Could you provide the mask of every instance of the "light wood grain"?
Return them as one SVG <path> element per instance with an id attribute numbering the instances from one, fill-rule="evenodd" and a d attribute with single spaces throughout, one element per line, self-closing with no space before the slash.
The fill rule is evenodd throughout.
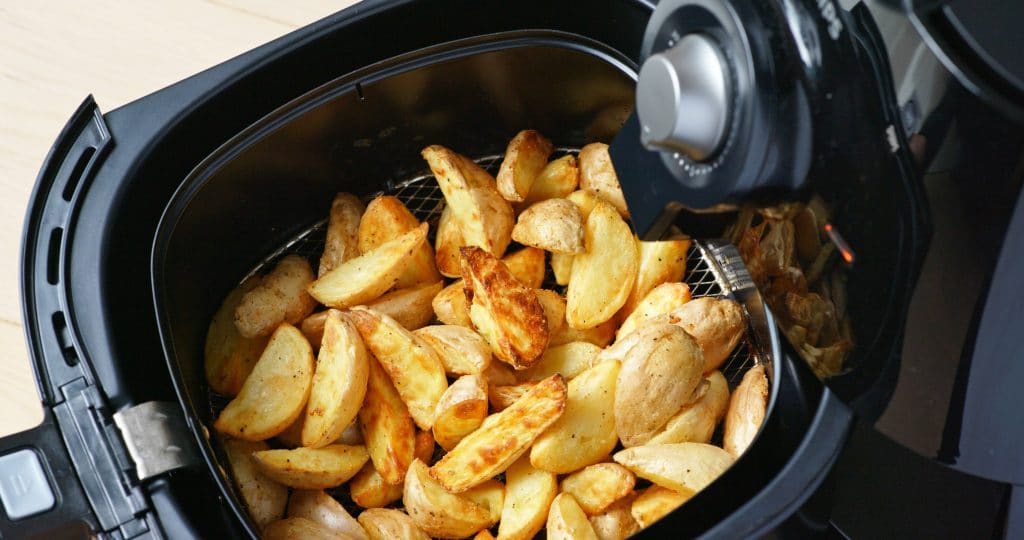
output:
<path id="1" fill-rule="evenodd" d="M 6 2 L 0 5 L 0 405 L 0 436 L 36 426 L 42 417 L 34 377 L 29 364 L 22 325 L 19 286 L 19 257 L 24 213 L 39 167 L 61 128 L 84 97 L 92 92 L 102 111 L 108 111 L 346 7 L 354 1 L 300 0 L 186 0 L 92 1 L 50 0 L 43 2 Z"/>

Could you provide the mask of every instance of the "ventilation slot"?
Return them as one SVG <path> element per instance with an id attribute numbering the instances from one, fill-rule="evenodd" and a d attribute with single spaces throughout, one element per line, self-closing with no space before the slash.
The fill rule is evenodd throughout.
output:
<path id="1" fill-rule="evenodd" d="M 59 281 L 60 250 L 63 230 L 59 227 L 51 230 L 48 246 L 46 269 L 47 280 L 49 284 L 56 285 Z"/>
<path id="2" fill-rule="evenodd" d="M 68 328 L 64 314 L 59 311 L 52 314 L 52 322 L 55 334 L 64 359 L 67 365 L 74 367 L 78 364 L 79 358 L 72 341 L 71 333 Z"/>
<path id="3" fill-rule="evenodd" d="M 95 153 L 97 149 L 89 145 L 79 157 L 63 189 L 62 196 L 65 201 L 71 201 L 74 192 L 82 177 L 86 167 Z"/>

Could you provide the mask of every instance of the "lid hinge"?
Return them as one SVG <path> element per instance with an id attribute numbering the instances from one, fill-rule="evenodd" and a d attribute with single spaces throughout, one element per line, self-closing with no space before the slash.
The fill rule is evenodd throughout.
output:
<path id="1" fill-rule="evenodd" d="M 199 463 L 199 459 L 182 412 L 177 405 L 169 402 L 151 401 L 118 411 L 113 417 L 135 466 L 136 474 L 140 482 L 169 471 Z"/>

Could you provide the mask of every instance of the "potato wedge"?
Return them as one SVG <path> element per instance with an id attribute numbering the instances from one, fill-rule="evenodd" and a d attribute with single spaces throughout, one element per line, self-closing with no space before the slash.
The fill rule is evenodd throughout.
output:
<path id="1" fill-rule="evenodd" d="M 484 482 L 462 493 L 461 496 L 473 502 L 488 511 L 489 517 L 487 527 L 491 527 L 499 522 L 503 508 L 505 492 L 505 486 L 500 481 L 492 479 Z"/>
<path id="2" fill-rule="evenodd" d="M 689 491 L 678 492 L 658 485 L 653 485 L 642 492 L 634 499 L 631 509 L 631 514 L 633 518 L 641 527 L 646 528 L 680 506 L 692 497 L 695 492 Z"/>
<path id="3" fill-rule="evenodd" d="M 476 375 L 464 375 L 451 384 L 442 396 L 437 406 L 433 428 L 434 440 L 447 451 L 455 447 L 460 440 L 480 426 L 488 413 L 487 384 L 483 376 L 477 373 Z"/>
<path id="4" fill-rule="evenodd" d="M 462 248 L 463 275 L 467 299 L 471 298 L 470 317 L 475 327 L 487 341 L 496 357 L 518 369 L 528 368 L 538 359 L 548 344 L 549 332 L 543 310 L 535 290 L 525 286 L 513 276 L 505 264 L 480 248 L 472 246 Z"/>
<path id="5" fill-rule="evenodd" d="M 489 386 L 502 386 L 515 385 L 519 382 L 513 370 L 506 364 L 499 362 L 492 362 L 484 372 L 485 379 L 487 380 Z"/>
<path id="6" fill-rule="evenodd" d="M 624 317 L 630 315 L 635 309 L 648 295 L 653 289 L 662 284 L 679 282 L 685 274 L 687 253 L 690 246 L 690 240 L 676 240 L 646 241 L 638 241 L 638 254 L 639 260 L 637 277 L 630 295 L 622 309 Z"/>
<path id="7" fill-rule="evenodd" d="M 524 210 L 518 217 L 517 222 L 512 232 L 512 239 L 522 244 L 557 253 L 570 253 L 575 254 L 584 252 L 584 231 L 582 214 L 574 203 L 565 199 L 549 199 L 537 203 Z"/>
<path id="8" fill-rule="evenodd" d="M 558 293 L 554 291 L 545 289 L 536 289 L 536 293 L 548 324 L 549 335 L 561 331 L 565 324 L 565 317 L 566 303 L 564 298 Z"/>
<path id="9" fill-rule="evenodd" d="M 666 314 L 680 307 L 692 298 L 689 286 L 685 283 L 673 282 L 659 285 L 650 291 L 635 307 L 629 314 L 617 331 L 616 338 L 620 340 L 634 331 L 640 324 L 657 316 Z"/>
<path id="10" fill-rule="evenodd" d="M 451 207 L 446 205 L 442 212 L 437 225 L 435 244 L 435 261 L 439 272 L 446 277 L 460 277 L 461 271 L 459 249 L 465 245 L 462 235 L 452 213 Z"/>
<path id="11" fill-rule="evenodd" d="M 575 256 L 571 278 L 568 286 L 566 319 L 570 327 L 577 329 L 592 328 L 611 319 L 627 300 L 636 278 L 638 262 L 635 239 L 629 227 L 608 203 L 598 202 L 586 222 L 585 237 L 586 252 Z"/>
<path id="12" fill-rule="evenodd" d="M 557 496 L 551 504 L 548 515 L 546 526 L 546 539 L 551 540 L 597 540 L 597 536 L 586 515 L 572 495 L 564 492 Z"/>
<path id="13" fill-rule="evenodd" d="M 580 185 L 581 189 L 593 191 L 612 204 L 622 217 L 628 219 L 630 215 L 621 187 L 608 152 L 608 145 L 603 143 L 593 143 L 585 146 L 579 151 Z"/>
<path id="14" fill-rule="evenodd" d="M 371 462 L 365 465 L 349 483 L 351 499 L 358 505 L 364 508 L 377 508 L 385 506 L 401 498 L 405 483 L 392 484 L 386 483 Z M 431 463 L 434 450 L 434 441 L 430 431 L 418 431 L 415 436 L 414 457 L 425 463 Z"/>
<path id="15" fill-rule="evenodd" d="M 758 364 L 747 371 L 731 398 L 725 420 L 723 439 L 723 446 L 725 450 L 734 456 L 739 457 L 754 440 L 765 418 L 769 394 L 769 387 L 764 365 Z"/>
<path id="16" fill-rule="evenodd" d="M 400 510 L 380 508 L 372 508 L 364 511 L 358 516 L 358 521 L 367 533 L 371 540 L 431 540 L 428 534 L 419 529 L 409 516 Z"/>
<path id="17" fill-rule="evenodd" d="M 501 259 L 513 276 L 521 282 L 524 286 L 531 288 L 540 288 L 543 282 L 545 273 L 545 258 L 544 251 L 540 249 L 532 247 L 526 247 L 515 252 L 506 255 Z"/>
<path id="18" fill-rule="evenodd" d="M 430 323 L 435 316 L 432 304 L 433 300 L 443 288 L 443 280 L 435 283 L 424 283 L 407 288 L 394 290 L 365 305 L 375 311 L 391 317 L 403 327 L 411 331 L 422 327 Z"/>
<path id="19" fill-rule="evenodd" d="M 565 409 L 567 392 L 565 384 L 559 375 L 555 375 L 539 383 L 511 406 L 501 412 L 489 416 L 481 427 L 466 437 L 430 469 L 430 474 L 451 492 L 460 493 L 493 477 L 503 471 L 534 443 L 537 437 L 559 418 Z"/>
<path id="20" fill-rule="evenodd" d="M 605 459 L 617 445 L 615 409 L 616 381 L 621 367 L 618 362 L 612 361 L 599 364 L 583 372 L 569 382 L 565 412 L 535 442 L 530 453 L 531 464 L 535 467 L 557 473 L 569 473 Z"/>
<path id="21" fill-rule="evenodd" d="M 356 417 L 361 406 L 366 392 L 369 356 L 357 329 L 349 319 L 339 311 L 331 309 L 328 313 L 324 328 L 324 333 L 312 382 L 302 432 L 302 446 L 318 448 L 328 445 L 339 437 L 345 428 L 351 424 Z"/>
<path id="22" fill-rule="evenodd" d="M 599 202 L 609 202 L 594 191 L 587 189 L 580 189 L 568 195 L 566 198 L 574 203 L 578 206 L 585 221 L 587 220 L 590 214 Z"/>
<path id="23" fill-rule="evenodd" d="M 312 270 L 307 260 L 299 255 L 288 255 L 279 261 L 271 272 L 262 278 L 254 288 L 245 293 L 234 311 L 234 323 L 240 335 L 247 338 L 269 335 L 282 323 L 297 324 L 310 314 L 316 306 L 316 301 L 306 292 L 306 288 L 314 279 Z"/>
<path id="24" fill-rule="evenodd" d="M 441 362 L 447 375 L 452 376 L 470 375 L 483 373 L 491 363 L 491 350 L 482 337 L 471 329 L 462 326 L 450 325 L 432 325 L 415 330 L 413 334 L 431 346 Z"/>
<path id="25" fill-rule="evenodd" d="M 522 205 L 526 207 L 540 201 L 555 198 L 564 198 L 577 189 L 579 182 L 579 170 L 576 157 L 570 154 L 547 163 L 535 179 Z"/>
<path id="26" fill-rule="evenodd" d="M 589 515 L 595 515 L 605 511 L 609 506 L 631 493 L 635 484 L 635 476 L 626 468 L 616 463 L 598 463 L 586 467 L 571 474 L 561 481 L 561 491 L 572 494 L 583 511 Z"/>
<path id="27" fill-rule="evenodd" d="M 495 540 L 495 538 L 488 529 L 483 529 L 476 534 L 473 538 L 475 540 Z"/>
<path id="28" fill-rule="evenodd" d="M 530 463 L 529 456 L 523 456 L 511 465 L 505 472 L 505 501 L 501 509 L 501 520 L 498 524 L 498 538 L 505 540 L 530 540 L 541 530 L 548 515 L 548 509 L 558 493 L 558 477 L 553 473 L 534 468 Z"/>
<path id="29" fill-rule="evenodd" d="M 472 328 L 472 322 L 469 316 L 469 304 L 465 296 L 463 282 L 460 278 L 440 291 L 432 300 L 432 308 L 438 320 L 446 325 L 451 325 Z"/>
<path id="30" fill-rule="evenodd" d="M 236 397 L 221 412 L 214 424 L 216 430 L 235 438 L 247 440 L 263 440 L 274 436 L 284 431 L 301 415 L 309 395 L 314 367 L 312 351 L 304 336 L 293 326 L 283 322 L 273 334 L 255 366 Z"/>
<path id="31" fill-rule="evenodd" d="M 547 164 L 548 158 L 554 150 L 552 143 L 537 131 L 531 130 L 522 130 L 509 143 L 496 178 L 497 188 L 502 197 L 509 201 L 519 202 L 525 199 L 535 181 Z"/>
<path id="32" fill-rule="evenodd" d="M 677 443 L 673 444 L 645 445 L 624 449 L 613 456 L 614 460 L 629 469 L 638 476 L 661 486 L 683 493 L 689 491 L 698 492 L 712 482 L 733 463 L 733 456 L 721 448 L 712 445 L 699 443 Z"/>
<path id="33" fill-rule="evenodd" d="M 589 368 L 593 363 L 601 349 L 596 345 L 583 341 L 578 342 L 572 342 L 548 348 L 537 363 L 532 367 L 517 374 L 518 378 L 523 381 L 538 381 L 557 373 L 567 380 L 571 380 Z"/>
<path id="34" fill-rule="evenodd" d="M 388 374 L 406 405 L 413 419 L 421 429 L 427 430 L 431 428 L 437 404 L 448 385 L 443 366 L 431 346 L 422 341 L 389 317 L 369 309 L 353 309 L 348 313 L 367 346 Z"/>
<path id="35" fill-rule="evenodd" d="M 349 540 L 350 536 L 332 530 L 309 519 L 298 517 L 292 517 L 276 521 L 266 526 L 262 532 L 262 538 L 266 540 L 289 540 L 300 539 L 323 540 Z"/>
<path id="36" fill-rule="evenodd" d="M 347 481 L 357 473 L 369 459 L 366 447 L 335 444 L 320 448 L 277 449 L 258 451 L 252 454 L 256 464 L 265 475 L 284 485 L 300 489 L 325 489 L 335 487 Z"/>
<path id="37" fill-rule="evenodd" d="M 269 448 L 264 441 L 247 441 L 232 439 L 223 439 L 223 446 L 231 468 L 235 485 L 252 519 L 261 528 L 272 522 L 281 518 L 284 514 L 288 498 L 288 488 L 266 476 L 257 466 L 252 456 L 254 452 L 265 450 Z"/>
<path id="38" fill-rule="evenodd" d="M 370 252 L 386 242 L 394 239 L 419 226 L 420 222 L 405 206 L 400 200 L 393 196 L 380 195 L 368 204 L 359 225 L 358 238 L 360 254 Z M 429 242 L 423 242 L 413 253 L 395 284 L 396 289 L 412 288 L 425 283 L 434 283 L 442 279 L 436 265 L 433 249 Z"/>
<path id="39" fill-rule="evenodd" d="M 296 448 L 302 446 L 302 432 L 305 421 L 305 415 L 301 414 L 290 426 L 273 438 L 283 446 L 289 448 Z"/>
<path id="40" fill-rule="evenodd" d="M 324 330 L 324 326 L 329 312 L 325 310 L 310 315 L 303 320 L 299 327 L 300 330 L 310 344 L 313 350 L 317 350 L 320 348 Z"/>
<path id="41" fill-rule="evenodd" d="M 426 240 L 428 225 L 424 224 L 382 244 L 375 249 L 343 263 L 322 276 L 308 286 L 307 290 L 316 300 L 330 307 L 341 308 L 362 304 L 376 299 L 396 284 L 414 254 Z"/>
<path id="42" fill-rule="evenodd" d="M 716 427 L 724 415 L 729 403 L 729 391 L 726 379 L 719 371 L 715 371 L 706 378 L 709 382 L 706 392 L 697 401 L 687 404 L 674 416 L 667 423 L 664 428 L 649 440 L 648 444 L 660 444 L 690 442 L 706 443 L 710 441 Z"/>
<path id="43" fill-rule="evenodd" d="M 413 458 L 415 432 L 412 419 L 405 404 L 394 387 L 391 380 L 377 360 L 371 357 L 368 362 L 369 370 L 367 389 L 363 405 L 359 412 L 359 421 L 360 429 L 366 441 L 366 446 L 374 467 L 386 483 L 400 485 Z"/>
<path id="44" fill-rule="evenodd" d="M 575 329 L 567 324 L 563 325 L 560 330 L 556 331 L 549 340 L 549 348 L 567 343 L 581 341 L 591 343 L 599 347 L 605 347 L 613 341 L 618 324 L 618 319 L 614 316 L 613 318 L 595 327 L 581 330 Z"/>
<path id="45" fill-rule="evenodd" d="M 700 348 L 692 338 L 678 327 L 667 324 L 658 324 L 650 326 L 649 339 L 642 339 L 625 354 L 615 389 L 614 400 L 615 429 L 624 446 L 628 447 L 643 444 L 659 431 L 690 399 L 702 378 L 703 359 Z"/>
<path id="46" fill-rule="evenodd" d="M 734 300 L 703 297 L 688 302 L 671 313 L 672 322 L 685 330 L 695 339 L 702 349 L 704 357 L 704 372 L 708 373 L 719 368 L 736 347 L 745 334 L 746 322 L 742 307 Z"/>
<path id="47" fill-rule="evenodd" d="M 257 286 L 259 279 L 249 279 L 228 294 L 210 322 L 206 338 L 204 352 L 204 368 L 207 382 L 213 391 L 229 397 L 237 395 L 259 358 L 268 341 L 267 337 L 244 338 L 239 332 L 234 322 L 235 311 L 244 296 Z"/>
<path id="48" fill-rule="evenodd" d="M 537 383 L 531 382 L 501 386 L 493 384 L 488 386 L 488 399 L 493 411 L 498 412 L 507 408 L 513 404 L 526 394 Z"/>
<path id="49" fill-rule="evenodd" d="M 632 516 L 631 509 L 636 493 L 634 492 L 614 503 L 602 513 L 590 517 L 591 525 L 600 540 L 622 540 L 640 531 L 640 526 Z"/>
<path id="50" fill-rule="evenodd" d="M 322 276 L 346 261 L 359 255 L 358 238 L 359 224 L 365 208 L 364 204 L 355 195 L 348 193 L 340 193 L 335 196 L 331 206 L 326 235 L 324 250 L 319 262 L 318 276 Z"/>
<path id="51" fill-rule="evenodd" d="M 364 445 L 365 441 L 360 430 L 358 423 L 358 417 L 351 424 L 344 429 L 336 441 L 342 444 L 353 445 Z"/>
<path id="52" fill-rule="evenodd" d="M 573 265 L 575 255 L 567 253 L 552 253 L 550 263 L 555 280 L 558 285 L 565 286 L 570 282 Z"/>
<path id="53" fill-rule="evenodd" d="M 290 496 L 287 508 L 287 518 L 304 518 L 316 523 L 334 532 L 344 535 L 348 538 L 360 540 L 368 540 L 368 536 L 356 519 L 352 517 L 344 507 L 335 499 L 321 490 L 295 490 Z"/>
<path id="54" fill-rule="evenodd" d="M 405 479 L 403 495 L 403 503 L 409 516 L 418 527 L 432 537 L 447 538 L 463 538 L 469 536 L 486 527 L 491 518 L 488 510 L 466 498 L 447 491 L 429 475 L 427 466 L 418 460 L 414 460 Z"/>
<path id="55" fill-rule="evenodd" d="M 473 161 L 441 146 L 433 145 L 424 149 L 422 153 L 436 179 L 456 222 L 466 245 L 479 247 L 497 257 L 502 256 L 511 239 L 511 231 L 514 225 L 514 215 L 511 205 L 499 194 L 494 178 Z"/>

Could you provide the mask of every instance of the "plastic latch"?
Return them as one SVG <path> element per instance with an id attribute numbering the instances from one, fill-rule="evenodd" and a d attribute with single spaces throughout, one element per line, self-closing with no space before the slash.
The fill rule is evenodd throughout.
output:
<path id="1" fill-rule="evenodd" d="M 121 410 L 113 415 L 114 422 L 120 430 L 140 481 L 145 480 L 169 471 L 199 463 L 199 457 L 192 443 L 182 412 L 175 404 L 168 402 L 151 401 Z"/>
<path id="2" fill-rule="evenodd" d="M 32 450 L 24 449 L 0 457 L 0 500 L 7 515 L 12 520 L 17 520 L 46 511 L 53 507 L 56 499 L 42 467 L 39 456 Z"/>

